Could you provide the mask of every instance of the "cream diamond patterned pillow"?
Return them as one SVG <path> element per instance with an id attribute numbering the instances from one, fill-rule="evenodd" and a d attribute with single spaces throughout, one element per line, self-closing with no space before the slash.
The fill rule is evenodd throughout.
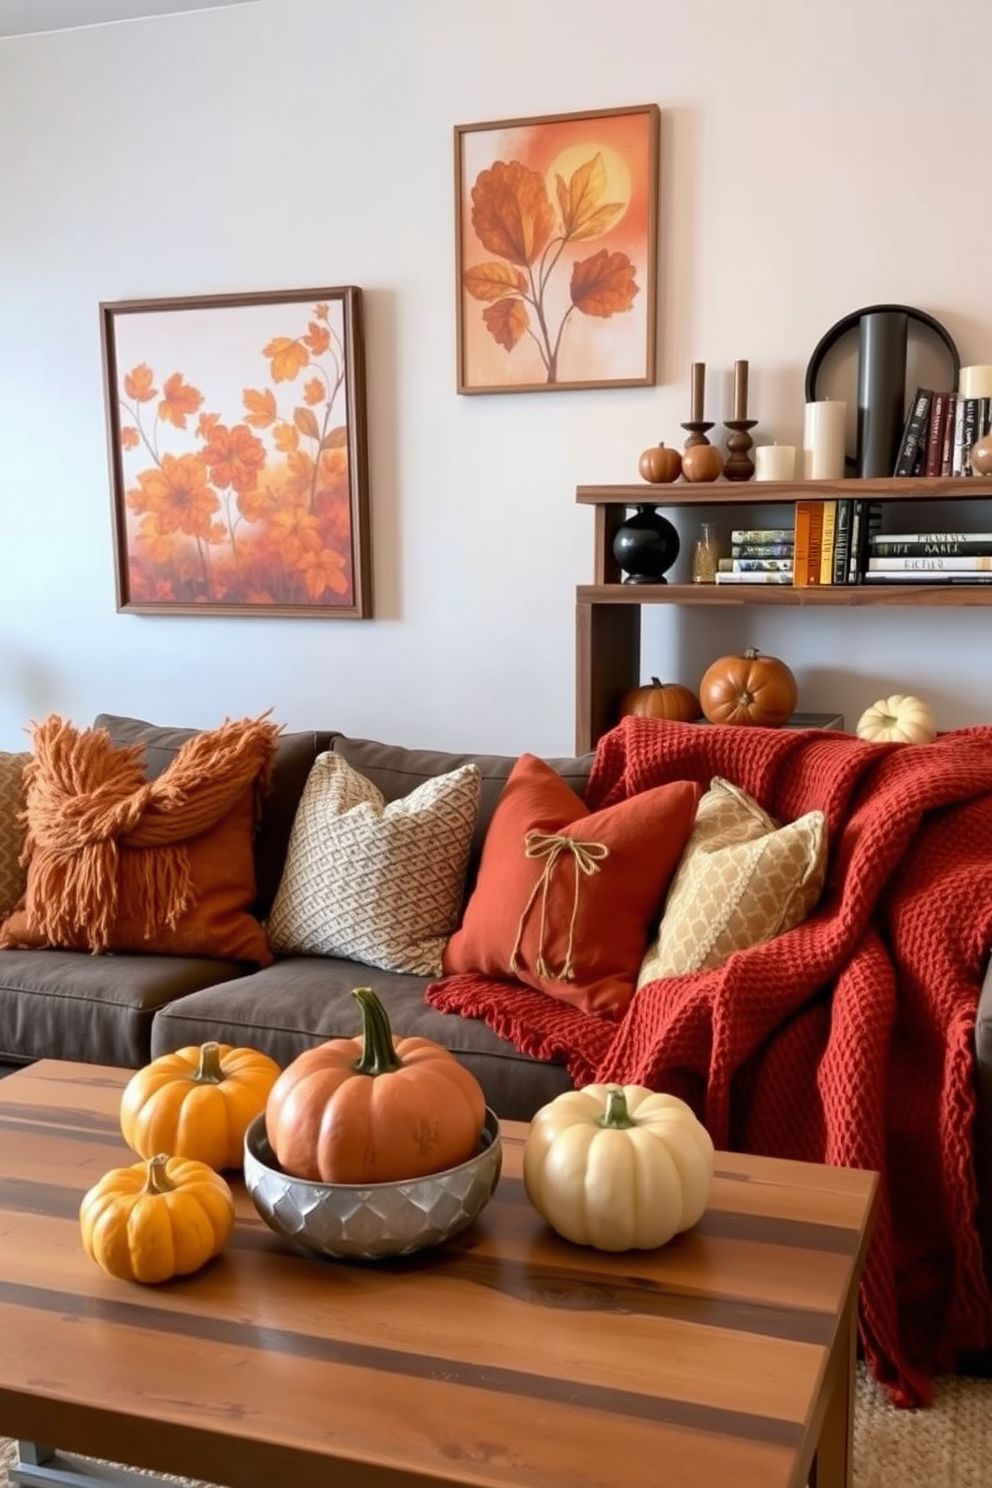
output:
<path id="1" fill-rule="evenodd" d="M 781 827 L 746 792 L 717 776 L 701 800 L 693 829 L 667 895 L 657 939 L 646 952 L 638 977 L 637 988 L 652 980 L 720 966 L 734 952 L 764 942 L 800 923 L 813 910 L 823 889 L 827 852 L 826 822 L 822 811 L 811 812 Z"/>
<path id="2" fill-rule="evenodd" d="M 14 908 L 25 891 L 27 871 L 18 861 L 23 848 L 26 826 L 18 817 L 25 805 L 22 779 L 24 767 L 30 759 L 30 751 L 16 753 L 0 752 L 0 920 L 4 919 Z"/>
<path id="3" fill-rule="evenodd" d="M 316 756 L 293 823 L 286 862 L 267 925 L 269 945 L 278 953 L 338 956 L 397 972 L 428 976 L 441 976 L 443 946 L 457 926 L 462 903 L 469 851 L 480 799 L 480 771 L 473 763 L 424 782 L 408 795 L 387 805 L 381 791 L 339 756 L 329 751 Z"/>

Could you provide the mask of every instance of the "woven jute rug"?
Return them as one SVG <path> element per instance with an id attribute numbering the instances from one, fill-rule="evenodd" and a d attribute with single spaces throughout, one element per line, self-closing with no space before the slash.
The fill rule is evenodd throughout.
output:
<path id="1" fill-rule="evenodd" d="M 992 1380 L 957 1377 L 942 1378 L 936 1382 L 933 1408 L 921 1411 L 898 1410 L 892 1407 L 861 1365 L 857 1381 L 854 1466 L 854 1488 L 988 1488 L 992 1481 Z M 0 1439 L 0 1488 L 8 1488 L 8 1469 L 14 1457 L 14 1443 Z"/>

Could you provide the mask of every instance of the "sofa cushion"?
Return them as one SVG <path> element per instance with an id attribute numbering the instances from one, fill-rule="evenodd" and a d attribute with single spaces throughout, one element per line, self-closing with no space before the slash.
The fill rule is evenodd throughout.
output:
<path id="1" fill-rule="evenodd" d="M 826 822 L 822 811 L 812 811 L 780 827 L 748 793 L 717 776 L 702 799 L 692 833 L 668 893 L 656 940 L 649 946 L 638 976 L 638 988 L 650 981 L 721 966 L 730 955 L 773 938 L 801 922 L 813 910 L 823 888 L 827 854 Z"/>
<path id="2" fill-rule="evenodd" d="M 444 950 L 444 971 L 450 973 L 476 972 L 496 978 L 513 978 L 588 1012 L 619 1017 L 630 1000 L 653 922 L 693 824 L 701 789 L 695 782 L 677 781 L 644 791 L 593 814 L 553 769 L 534 756 L 524 755 L 514 768 L 498 804 L 483 847 L 477 883 L 459 928 Z"/>
<path id="3" fill-rule="evenodd" d="M 380 789 L 387 802 L 403 797 L 425 780 L 472 762 L 480 771 L 480 801 L 466 878 L 466 897 L 474 883 L 483 842 L 497 802 L 519 756 L 460 753 L 423 749 L 414 749 L 341 735 L 335 737 L 332 748 Z M 592 752 L 578 757 L 551 757 L 545 761 L 581 798 L 584 794 L 593 759 Z"/>
<path id="4" fill-rule="evenodd" d="M 263 920 L 268 914 L 279 883 L 294 818 L 311 767 L 318 754 L 330 748 L 335 737 L 332 731 L 282 733 L 277 742 L 269 791 L 263 802 L 254 845 L 257 891 L 254 912 Z M 141 744 L 144 748 L 145 771 L 150 779 L 156 779 L 176 756 L 180 747 L 197 733 L 196 729 L 156 725 L 137 718 L 103 713 L 96 717 L 95 726 L 105 728 L 116 744 Z"/>
<path id="5" fill-rule="evenodd" d="M 224 980 L 244 976 L 244 964 L 211 959 L 136 955 L 95 956 L 79 951 L 0 949 L 0 1059 L 30 1060 L 52 1058 L 137 1068 L 150 1058 L 152 1017 L 173 999 Z"/>
<path id="6" fill-rule="evenodd" d="M 440 975 L 442 946 L 457 926 L 470 844 L 478 810 L 479 772 L 473 763 L 427 780 L 401 799 L 386 804 L 382 792 L 339 755 L 328 751 L 317 758 L 303 793 L 292 832 L 285 869 L 267 925 L 269 944 L 276 953 L 339 955 L 383 969 L 426 976 Z"/>
<path id="7" fill-rule="evenodd" d="M 265 964 L 272 960 L 261 924 L 248 912 L 255 898 L 253 839 L 258 794 L 274 754 L 276 727 L 265 720 L 230 721 L 187 742 L 155 783 L 145 781 L 139 746 L 116 747 L 105 730 L 80 730 L 54 714 L 33 729 L 33 753 L 25 772 L 30 859 L 24 907 L 7 918 L 0 930 L 1 946 L 30 946 L 217 957 Z"/>
<path id="8" fill-rule="evenodd" d="M 10 913 L 23 894 L 26 884 L 26 868 L 19 862 L 24 843 L 25 824 L 19 817 L 24 808 L 23 769 L 31 755 L 26 752 L 0 752 L 0 920 Z"/>
<path id="9" fill-rule="evenodd" d="M 430 1038 L 450 1049 L 479 1080 L 489 1105 L 503 1119 L 529 1120 L 543 1104 L 573 1086 L 564 1065 L 530 1059 L 478 1020 L 439 1013 L 423 1001 L 428 979 L 379 971 L 370 972 L 345 959 L 290 957 L 254 974 L 190 994 L 166 1006 L 156 1015 L 152 1030 L 153 1057 L 208 1038 L 262 1050 L 284 1067 L 303 1050 L 333 1037 L 353 1038 L 360 1032 L 360 1018 L 352 990 L 359 985 L 371 985 L 386 1008 L 395 1035 Z"/>

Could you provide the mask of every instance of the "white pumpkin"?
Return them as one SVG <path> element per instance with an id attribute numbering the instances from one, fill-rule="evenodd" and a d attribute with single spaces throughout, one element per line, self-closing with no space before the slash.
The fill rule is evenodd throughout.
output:
<path id="1" fill-rule="evenodd" d="M 931 742 L 937 735 L 936 719 L 928 705 L 915 696 L 896 694 L 876 702 L 863 713 L 857 725 L 856 733 L 859 738 L 871 742 L 897 742 L 919 744 Z"/>
<path id="2" fill-rule="evenodd" d="M 709 1134 L 683 1100 L 636 1085 L 618 1086 L 594 1084 L 560 1095 L 539 1110 L 530 1127 L 524 1151 L 524 1182 L 527 1196 L 539 1214 L 565 1239 L 606 1251 L 655 1248 L 697 1222 L 707 1206 L 714 1172 L 714 1149 Z"/>

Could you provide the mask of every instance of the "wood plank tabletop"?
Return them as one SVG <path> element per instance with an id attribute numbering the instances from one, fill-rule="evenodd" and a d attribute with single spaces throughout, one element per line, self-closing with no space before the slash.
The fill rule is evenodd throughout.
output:
<path id="1" fill-rule="evenodd" d="M 504 1166 L 496 1195 L 475 1225 L 445 1246 L 397 1261 L 362 1264 L 321 1260 L 296 1253 L 261 1222 L 236 1175 L 237 1224 L 228 1250 L 196 1275 L 149 1288 L 108 1278 L 84 1253 L 78 1230 L 78 1202 L 105 1170 L 136 1160 L 120 1138 L 117 1115 L 127 1070 L 43 1061 L 0 1082 L 0 1433 L 238 1488 L 325 1487 L 333 1468 L 345 1469 L 349 1488 L 458 1484 L 479 1488 L 650 1488 L 734 1484 L 736 1488 L 795 1488 L 805 1482 L 824 1412 L 824 1383 L 848 1337 L 876 1199 L 875 1174 L 719 1153 L 711 1203 L 697 1227 L 659 1250 L 608 1255 L 559 1240 L 526 1201 L 521 1178 L 525 1125 L 503 1122 Z"/>

